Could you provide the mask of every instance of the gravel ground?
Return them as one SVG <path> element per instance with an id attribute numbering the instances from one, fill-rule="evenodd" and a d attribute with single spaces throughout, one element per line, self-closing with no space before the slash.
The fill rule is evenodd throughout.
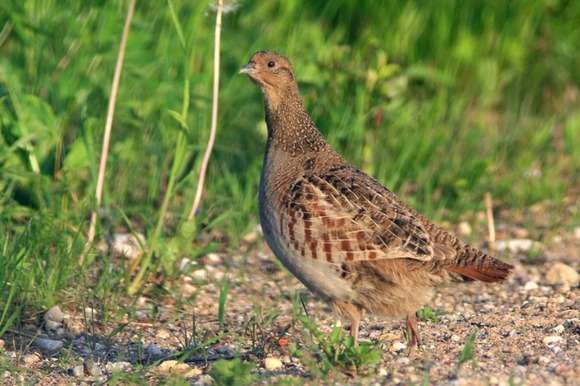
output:
<path id="1" fill-rule="evenodd" d="M 26 324 L 21 330 L 6 334 L 0 344 L 0 382 L 7 384 L 46 384 L 103 383 L 111 380 L 111 373 L 116 371 L 119 384 L 142 383 L 154 384 L 171 375 L 179 374 L 193 384 L 210 384 L 212 378 L 208 374 L 215 360 L 237 357 L 256 363 L 257 383 L 270 384 L 291 376 L 297 384 L 362 384 L 549 385 L 580 384 L 580 299 L 577 278 L 580 261 L 580 229 L 554 234 L 542 245 L 528 242 L 530 232 L 517 228 L 499 225 L 498 239 L 511 241 L 497 244 L 503 249 L 514 251 L 502 255 L 516 267 L 515 272 L 505 283 L 490 285 L 479 283 L 463 283 L 440 289 L 430 305 L 439 315 L 436 321 L 420 321 L 419 325 L 423 346 L 409 357 L 406 349 L 401 320 L 380 320 L 369 317 L 361 326 L 361 340 L 374 342 L 382 351 L 381 362 L 365 375 L 353 375 L 352 371 L 337 369 L 324 378 L 314 377 L 311 364 L 292 355 L 291 347 L 303 347 L 307 335 L 293 319 L 292 297 L 300 292 L 309 315 L 324 332 L 329 332 L 336 320 L 329 307 L 306 293 L 303 286 L 280 266 L 265 247 L 257 234 L 248 235 L 239 255 L 213 254 L 203 257 L 201 266 L 182 261 L 184 272 L 179 281 L 164 285 L 171 295 L 140 297 L 132 307 L 121 308 L 118 315 L 103 319 L 97 311 L 69 304 L 60 306 Z M 221 331 L 217 320 L 219 292 L 225 275 L 231 281 L 225 308 L 225 323 Z M 458 367 L 458 358 L 472 332 L 475 336 L 475 357 Z M 173 361 L 180 347 L 192 343 L 198 347 L 185 356 L 185 364 Z M 470 227 L 463 223 L 454 228 L 469 238 Z"/>

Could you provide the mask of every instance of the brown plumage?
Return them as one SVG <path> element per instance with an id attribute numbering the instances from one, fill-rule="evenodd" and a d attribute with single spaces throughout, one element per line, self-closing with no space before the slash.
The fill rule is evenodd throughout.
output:
<path id="1" fill-rule="evenodd" d="M 502 281 L 513 268 L 464 243 L 403 204 L 394 194 L 377 181 L 346 162 L 324 139 L 304 107 L 290 62 L 286 58 L 271 52 L 257 52 L 240 72 L 246 74 L 262 89 L 264 96 L 268 138 L 260 185 L 260 219 L 266 240 L 273 251 L 289 270 L 311 290 L 331 302 L 339 314 L 351 322 L 351 332 L 356 342 L 359 323 L 364 311 L 379 315 L 406 317 L 412 347 L 418 343 L 415 312 L 431 299 L 434 286 L 462 277 L 488 282 Z"/>

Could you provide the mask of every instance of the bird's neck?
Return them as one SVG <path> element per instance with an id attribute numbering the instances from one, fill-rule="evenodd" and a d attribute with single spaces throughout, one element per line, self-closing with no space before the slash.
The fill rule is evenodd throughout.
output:
<path id="1" fill-rule="evenodd" d="M 276 92 L 269 92 L 265 90 L 265 103 L 266 121 L 268 129 L 268 143 L 269 145 L 287 152 L 294 156 L 314 152 L 320 151 L 325 144 L 324 138 L 315 125 L 307 111 L 296 87 L 292 87 L 285 90 Z"/>

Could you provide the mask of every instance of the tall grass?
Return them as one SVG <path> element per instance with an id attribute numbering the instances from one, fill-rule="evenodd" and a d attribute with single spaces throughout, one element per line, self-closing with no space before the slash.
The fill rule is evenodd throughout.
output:
<path id="1" fill-rule="evenodd" d="M 66 297 L 67 290 L 72 293 L 73 288 L 70 284 L 81 277 L 78 270 L 76 261 L 84 246 L 78 232 L 70 225 L 46 216 L 35 217 L 17 236 L 0 224 L 0 283 L 0 336 L 14 324 L 18 324 L 24 315 L 23 311 L 27 311 L 26 315 L 31 316 L 42 308 L 48 308 Z"/>
<path id="2" fill-rule="evenodd" d="M 580 156 L 580 55 L 580 3 L 561 0 L 527 2 L 403 1 L 240 1 L 239 9 L 223 20 L 219 135 L 207 174 L 206 197 L 191 228 L 180 228 L 190 208 L 211 116 L 212 66 L 214 19 L 207 2 L 176 0 L 169 2 L 138 2 L 126 54 L 123 80 L 118 99 L 102 204 L 109 233 L 124 225 L 125 214 L 137 230 L 147 233 L 151 252 L 147 268 L 170 271 L 178 257 L 188 256 L 203 248 L 195 237 L 203 232 L 218 231 L 231 246 L 256 224 L 256 197 L 265 136 L 260 91 L 236 73 L 256 49 L 275 49 L 291 58 L 309 111 L 331 143 L 350 160 L 403 195 L 410 204 L 436 218 L 453 219 L 462 212 L 482 209 L 484 192 L 490 191 L 499 207 L 524 207 L 543 200 L 558 202 L 579 182 Z M 3 242 L 10 246 L 31 219 L 42 215 L 66 224 L 86 224 L 97 175 L 98 156 L 110 90 L 110 75 L 114 68 L 127 2 L 120 0 L 103 1 L 5 0 L 0 5 L 0 220 L 4 228 Z M 3 259 L 16 259 L 20 252 L 9 248 Z"/>

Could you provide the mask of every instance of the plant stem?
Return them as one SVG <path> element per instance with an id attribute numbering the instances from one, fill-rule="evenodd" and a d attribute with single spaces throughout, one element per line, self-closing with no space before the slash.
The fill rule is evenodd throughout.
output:
<path id="1" fill-rule="evenodd" d="M 92 210 L 87 241 L 85 246 L 85 250 L 80 257 L 79 262 L 82 266 L 87 251 L 93 242 L 95 237 L 98 212 L 102 202 L 105 175 L 109 149 L 112 126 L 120 80 L 123 66 L 128 36 L 133 15 L 136 3 L 136 0 L 130 0 L 123 30 L 112 83 L 107 113 L 100 160 L 96 188 L 95 192 L 96 208 Z"/>
<path id="2" fill-rule="evenodd" d="M 221 32 L 223 5 L 223 0 L 218 0 L 217 5 L 214 43 L 213 85 L 212 110 L 210 134 L 200 169 L 199 178 L 195 197 L 189 214 L 187 219 L 190 221 L 194 218 L 195 214 L 200 206 L 208 164 L 215 141 L 217 126 L 218 111 L 219 83 Z"/>

